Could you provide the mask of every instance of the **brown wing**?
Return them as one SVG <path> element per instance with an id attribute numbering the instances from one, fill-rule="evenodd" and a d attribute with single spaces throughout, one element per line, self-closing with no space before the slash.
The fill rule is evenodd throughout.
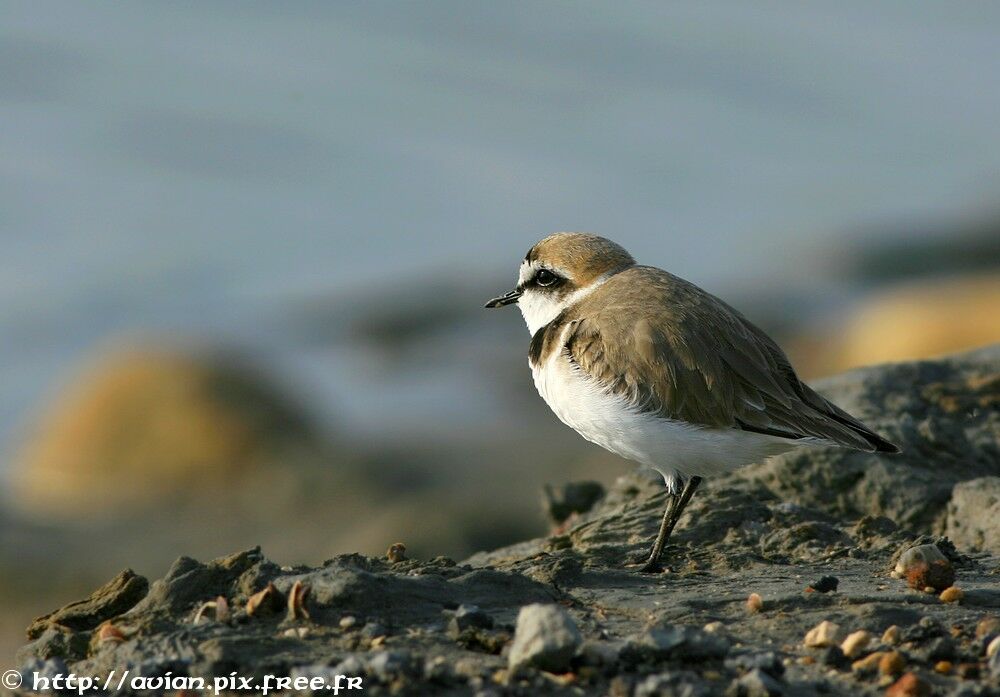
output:
<path id="1" fill-rule="evenodd" d="M 612 393 L 622 396 L 642 411 L 716 428 L 738 428 L 791 439 L 813 438 L 864 451 L 899 452 L 896 447 L 800 382 L 783 351 L 765 334 L 725 303 L 690 283 L 653 267 L 635 267 L 616 275 L 572 309 L 564 347 L 573 363 Z"/>

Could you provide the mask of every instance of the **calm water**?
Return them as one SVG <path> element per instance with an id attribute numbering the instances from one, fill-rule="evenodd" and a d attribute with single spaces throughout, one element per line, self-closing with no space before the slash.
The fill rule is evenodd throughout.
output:
<path id="1" fill-rule="evenodd" d="M 228 3 L 94 3 L 0 2 L 0 442 L 7 441 L 93 349 L 126 332 L 157 330 L 170 336 L 227 337 L 289 365 L 356 424 L 370 424 L 388 402 L 376 371 L 357 371 L 358 356 L 306 347 L 281 329 L 286 309 L 303 298 L 380 290 L 395 276 L 461 284 L 479 276 L 502 279 L 536 237 L 556 229 L 594 229 L 624 242 L 636 255 L 716 288 L 769 284 L 779 288 L 830 277 L 825 263 L 849 233 L 888 221 L 972 210 L 995 200 L 1000 170 L 1000 5 L 940 3 L 628 3 Z M 473 424 L 490 416 L 489 404 L 471 395 L 454 407 L 470 375 L 443 372 L 416 379 L 399 413 L 430 403 Z M 384 392 L 380 400 L 353 398 L 367 387 Z"/>

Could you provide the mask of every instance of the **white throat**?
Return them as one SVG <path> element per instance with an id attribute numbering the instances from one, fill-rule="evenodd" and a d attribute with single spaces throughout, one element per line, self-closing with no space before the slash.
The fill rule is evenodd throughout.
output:
<path id="1" fill-rule="evenodd" d="M 526 289 L 518 301 L 518 306 L 532 336 L 540 329 L 551 322 L 566 308 L 574 304 L 594 291 L 607 280 L 607 276 L 601 276 L 592 283 L 575 291 L 560 300 L 553 298 L 551 294 L 534 288 Z"/>

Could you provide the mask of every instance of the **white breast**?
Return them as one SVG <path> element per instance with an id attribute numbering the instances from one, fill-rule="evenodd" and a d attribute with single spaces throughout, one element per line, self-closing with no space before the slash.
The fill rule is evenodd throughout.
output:
<path id="1" fill-rule="evenodd" d="M 556 351 L 545 363 L 532 369 L 535 386 L 542 397 L 562 422 L 571 427 L 586 439 L 616 454 L 660 471 L 671 489 L 679 484 L 678 477 L 720 474 L 792 449 L 797 443 L 785 439 L 733 429 L 718 429 L 699 426 L 640 412 L 621 398 L 608 393 L 572 363 L 563 351 Z"/>

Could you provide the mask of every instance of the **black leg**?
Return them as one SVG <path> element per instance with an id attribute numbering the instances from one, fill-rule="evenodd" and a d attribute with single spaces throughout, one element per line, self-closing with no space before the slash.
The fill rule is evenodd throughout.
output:
<path id="1" fill-rule="evenodd" d="M 669 495 L 667 506 L 658 533 L 648 557 L 640 572 L 647 573 L 657 573 L 663 570 L 659 561 L 664 547 L 683 512 L 684 508 L 689 503 L 701 481 L 701 477 L 693 476 L 687 480 L 680 495 Z"/>

